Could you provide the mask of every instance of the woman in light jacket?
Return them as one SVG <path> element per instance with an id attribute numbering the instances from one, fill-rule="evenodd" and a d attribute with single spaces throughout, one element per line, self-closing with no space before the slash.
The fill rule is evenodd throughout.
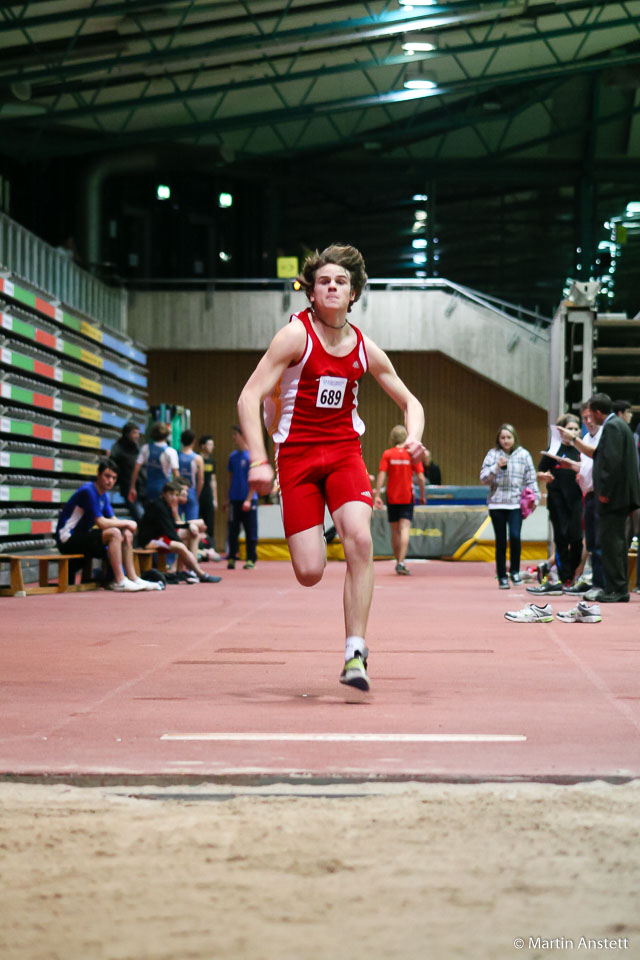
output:
<path id="1" fill-rule="evenodd" d="M 520 584 L 521 527 L 522 523 L 521 500 L 522 490 L 528 487 L 534 492 L 535 506 L 539 503 L 540 497 L 535 468 L 531 456 L 527 450 L 520 446 L 516 430 L 511 424 L 505 423 L 498 430 L 495 446 L 490 449 L 484 459 L 480 474 L 480 481 L 489 486 L 488 506 L 495 537 L 496 572 L 500 589 L 510 589 L 506 561 L 507 527 L 509 531 L 510 561 L 510 577 L 513 584 Z"/>

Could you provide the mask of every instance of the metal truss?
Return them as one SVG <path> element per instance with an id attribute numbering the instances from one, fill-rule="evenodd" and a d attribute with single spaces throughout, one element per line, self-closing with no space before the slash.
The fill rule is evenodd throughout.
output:
<path id="1" fill-rule="evenodd" d="M 513 119 L 538 102 L 550 123 L 527 143 L 558 137 L 548 99 L 549 86 L 580 76 L 633 67 L 640 61 L 640 4 L 575 0 L 565 3 L 480 3 L 470 0 L 408 11 L 389 2 L 375 14 L 365 4 L 282 2 L 263 0 L 229 3 L 168 0 L 160 7 L 145 0 L 103 4 L 95 0 L 85 6 L 71 1 L 57 12 L 30 14 L 33 4 L 0 5 L 0 67 L 0 83 L 5 91 L 25 91 L 17 98 L 0 94 L 0 133 L 9 153 L 22 158 L 72 156 L 152 143 L 183 142 L 232 143 L 236 155 L 294 155 L 312 150 L 349 148 L 373 140 L 384 150 L 408 149 L 459 128 L 473 130 L 479 156 L 507 155 L 527 144 L 513 133 Z M 405 72 L 417 64 L 437 73 L 437 88 L 427 93 L 404 90 Z M 404 34 L 417 32 L 433 37 L 435 50 L 407 57 L 400 48 Z M 486 138 L 486 127 L 500 119 L 505 128 L 499 150 Z M 158 123 L 158 111 L 167 111 L 167 122 Z M 594 117 L 595 124 L 608 122 L 604 115 Z"/>

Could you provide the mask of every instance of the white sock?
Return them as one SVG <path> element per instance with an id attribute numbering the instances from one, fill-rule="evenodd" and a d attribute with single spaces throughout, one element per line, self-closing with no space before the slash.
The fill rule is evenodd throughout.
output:
<path id="1" fill-rule="evenodd" d="M 357 653 L 364 655 L 365 645 L 365 641 L 363 637 L 352 635 L 346 638 L 345 645 L 345 661 L 352 659 Z"/>

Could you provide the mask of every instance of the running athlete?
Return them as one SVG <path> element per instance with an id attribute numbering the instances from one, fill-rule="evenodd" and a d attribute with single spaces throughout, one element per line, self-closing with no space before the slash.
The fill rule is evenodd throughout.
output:
<path id="1" fill-rule="evenodd" d="M 278 332 L 244 388 L 238 402 L 239 415 L 250 456 L 249 480 L 258 493 L 265 494 L 272 489 L 273 471 L 267 458 L 260 419 L 260 407 L 264 400 L 264 421 L 275 443 L 284 527 L 295 574 L 301 585 L 312 586 L 321 580 L 326 562 L 326 545 L 323 535 L 325 503 L 331 513 L 345 552 L 344 618 L 346 631 L 345 662 L 339 681 L 365 691 L 369 689 L 365 635 L 373 588 L 373 568 L 371 530 L 372 489 L 361 454 L 360 437 L 366 429 L 357 412 L 358 382 L 368 368 L 385 391 L 403 411 L 408 435 L 403 446 L 416 463 L 425 452 L 421 440 L 424 424 L 423 408 L 400 379 L 386 354 L 347 320 L 347 315 L 361 294 L 367 279 L 362 255 L 354 247 L 334 245 L 307 258 L 299 278 L 311 306 L 292 316 L 288 325 Z"/>

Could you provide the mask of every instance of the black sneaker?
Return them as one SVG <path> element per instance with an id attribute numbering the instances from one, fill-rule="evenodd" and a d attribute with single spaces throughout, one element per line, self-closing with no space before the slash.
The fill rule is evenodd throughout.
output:
<path id="1" fill-rule="evenodd" d="M 552 583 L 547 580 L 547 581 L 536 587 L 526 587 L 527 592 L 535 595 L 558 596 L 562 596 L 563 592 L 562 584 L 560 582 Z"/>
<path id="2" fill-rule="evenodd" d="M 366 671 L 368 650 L 365 648 L 364 653 L 356 652 L 355 656 L 345 662 L 344 666 L 339 678 L 339 682 L 356 688 L 366 692 L 370 690 L 370 682 Z"/>
<path id="3" fill-rule="evenodd" d="M 523 581 L 522 580 L 520 573 L 516 573 L 511 575 L 511 582 L 516 585 L 521 585 Z"/>
<path id="4" fill-rule="evenodd" d="M 199 578 L 200 583 L 216 583 L 221 581 L 222 577 L 205 574 Z"/>
<path id="5" fill-rule="evenodd" d="M 563 586 L 563 593 L 574 596 L 584 596 L 591 588 L 591 584 L 586 581 L 582 580 L 570 586 Z"/>
<path id="6" fill-rule="evenodd" d="M 548 577 L 549 573 L 549 564 L 545 561 L 544 561 L 538 565 L 537 570 L 537 575 L 538 582 L 541 586 Z"/>
<path id="7" fill-rule="evenodd" d="M 499 589 L 503 590 L 510 589 L 509 581 L 507 577 L 499 577 L 498 579 Z"/>

